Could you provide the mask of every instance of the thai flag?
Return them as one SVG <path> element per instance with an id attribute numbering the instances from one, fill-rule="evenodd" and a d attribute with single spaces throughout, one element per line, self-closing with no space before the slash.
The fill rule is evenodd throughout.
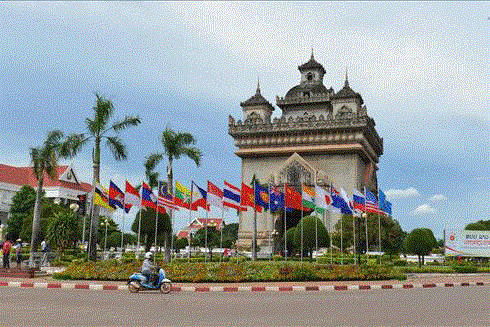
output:
<path id="1" fill-rule="evenodd" d="M 157 200 L 151 189 L 144 181 L 141 190 L 141 197 L 142 201 L 141 202 L 142 206 L 144 206 L 152 208 L 156 210 L 157 209 L 156 204 L 157 204 Z"/>
<path id="2" fill-rule="evenodd" d="M 232 208 L 238 211 L 244 211 L 247 209 L 244 207 L 240 206 L 241 200 L 241 190 L 237 187 L 225 181 L 224 180 L 223 197 L 223 206 L 226 207 Z"/>

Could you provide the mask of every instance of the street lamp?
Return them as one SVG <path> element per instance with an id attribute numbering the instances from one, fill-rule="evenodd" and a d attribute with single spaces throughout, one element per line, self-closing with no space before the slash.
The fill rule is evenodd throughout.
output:
<path id="1" fill-rule="evenodd" d="M 109 221 L 107 218 L 104 218 L 102 222 L 101 220 L 101 226 L 105 226 L 105 235 L 104 248 L 104 252 L 105 256 L 107 256 L 106 252 L 107 242 L 107 236 Z"/>

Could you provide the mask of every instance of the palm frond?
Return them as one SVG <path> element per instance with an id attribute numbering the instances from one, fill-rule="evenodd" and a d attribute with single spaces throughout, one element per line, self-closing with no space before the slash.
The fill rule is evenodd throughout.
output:
<path id="1" fill-rule="evenodd" d="M 49 132 L 47 137 L 44 143 L 44 148 L 48 148 L 59 149 L 61 142 L 61 140 L 63 137 L 64 136 L 62 131 L 58 130 L 54 130 Z"/>
<path id="2" fill-rule="evenodd" d="M 73 157 L 79 153 L 79 152 L 88 141 L 91 137 L 86 137 L 85 134 L 71 134 L 61 143 L 59 152 L 62 157 L 70 158 Z"/>
<path id="3" fill-rule="evenodd" d="M 131 116 L 129 115 L 125 117 L 124 120 L 117 122 L 114 123 L 111 128 L 115 131 L 117 132 L 118 131 L 123 130 L 127 128 L 132 126 L 136 126 L 142 122 L 138 116 Z"/>
<path id="4" fill-rule="evenodd" d="M 111 136 L 113 137 L 106 137 L 107 142 L 106 143 L 106 144 L 110 150 L 116 160 L 125 160 L 127 157 L 126 147 L 122 142 L 120 138 L 116 136 Z"/>
<path id="5" fill-rule="evenodd" d="M 200 166 L 202 155 L 201 151 L 198 149 L 194 147 L 187 147 L 182 149 L 184 155 L 188 157 L 195 162 L 196 166 Z"/>
<path id="6" fill-rule="evenodd" d="M 38 181 L 42 181 L 44 174 L 44 164 L 41 158 L 42 158 L 41 153 L 41 148 L 37 147 L 35 148 L 30 148 L 30 154 L 31 162 L 33 165 L 33 173 L 35 177 Z"/>
<path id="7" fill-rule="evenodd" d="M 163 158 L 163 154 L 159 153 L 154 153 L 147 157 L 144 166 L 145 164 L 145 169 L 149 171 L 153 171 Z"/>
<path id="8" fill-rule="evenodd" d="M 103 97 L 96 93 L 96 103 L 94 107 L 93 106 L 94 114 L 93 125 L 92 125 L 95 130 L 99 132 L 105 129 L 107 125 L 109 120 L 112 116 L 114 112 L 114 108 L 112 103 L 110 100 Z"/>
<path id="9" fill-rule="evenodd" d="M 196 142 L 195 138 L 189 133 L 178 133 L 176 139 L 177 139 L 177 143 L 182 147 L 189 145 L 195 144 Z"/>

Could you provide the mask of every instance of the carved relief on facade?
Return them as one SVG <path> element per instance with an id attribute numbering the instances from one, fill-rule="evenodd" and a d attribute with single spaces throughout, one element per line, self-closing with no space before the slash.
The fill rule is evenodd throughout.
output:
<path id="1" fill-rule="evenodd" d="M 276 182 L 278 185 L 282 185 L 286 183 L 295 187 L 299 189 L 301 184 L 314 185 L 315 179 L 315 169 L 304 159 L 295 152 L 291 157 L 287 159 L 284 163 L 276 172 Z"/>

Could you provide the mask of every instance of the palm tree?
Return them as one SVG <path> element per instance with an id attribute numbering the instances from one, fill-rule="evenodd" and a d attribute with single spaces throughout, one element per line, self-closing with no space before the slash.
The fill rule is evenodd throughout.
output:
<path id="1" fill-rule="evenodd" d="M 167 179 L 168 191 L 173 194 L 173 161 L 180 158 L 181 156 L 185 156 L 194 161 L 197 166 L 200 165 L 202 154 L 200 150 L 193 146 L 196 142 L 195 138 L 190 133 L 176 132 L 167 127 L 161 137 L 161 142 L 164 148 L 164 153 L 155 153 L 148 156 L 145 165 L 148 178 L 156 176 L 151 173 L 164 157 L 166 157 L 168 161 L 167 170 Z M 165 261 L 170 262 L 170 249 L 169 244 L 172 231 L 170 230 L 165 233 Z M 170 219 L 172 219 L 172 211 L 171 211 Z"/>
<path id="2" fill-rule="evenodd" d="M 49 176 L 52 180 L 57 178 L 57 162 L 60 151 L 61 140 L 63 136 L 62 132 L 58 130 L 48 132 L 48 135 L 42 147 L 31 148 L 30 153 L 31 161 L 33 165 L 33 172 L 37 180 L 37 184 L 36 195 L 33 218 L 29 267 L 34 268 L 35 263 L 34 262 L 33 253 L 36 252 L 39 242 L 40 217 L 42 205 L 41 201 L 42 195 L 42 191 L 45 175 Z"/>
<path id="3" fill-rule="evenodd" d="M 92 156 L 93 164 L 93 187 L 100 182 L 101 144 L 103 140 L 116 160 L 125 160 L 127 157 L 127 150 L 121 139 L 116 135 L 109 136 L 110 133 L 117 133 L 132 126 L 136 126 L 141 123 L 140 117 L 128 115 L 122 120 L 111 123 L 109 122 L 114 113 L 114 108 L 111 101 L 102 97 L 96 93 L 96 102 L 93 108 L 93 118 L 86 118 L 85 121 L 87 132 L 79 134 L 71 134 L 63 144 L 62 153 L 71 157 L 75 156 L 89 141 L 93 140 Z M 89 258 L 96 261 L 96 248 L 98 239 L 99 213 L 99 208 L 92 205 L 91 216 L 91 238 L 89 246 Z"/>

